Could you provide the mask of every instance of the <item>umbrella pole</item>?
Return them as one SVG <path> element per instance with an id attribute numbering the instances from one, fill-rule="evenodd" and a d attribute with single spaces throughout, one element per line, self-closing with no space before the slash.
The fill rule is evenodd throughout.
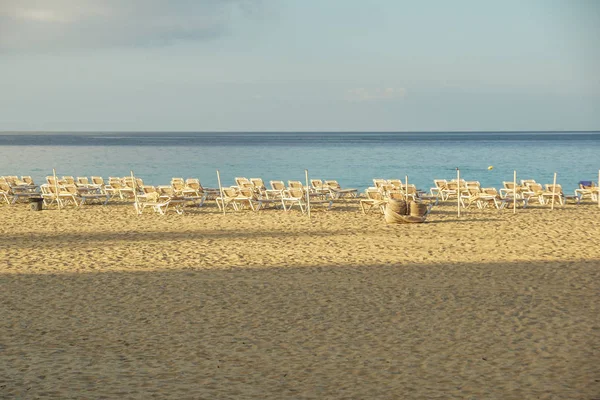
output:
<path id="1" fill-rule="evenodd" d="M 406 175 L 405 178 L 405 201 L 408 202 L 408 175 Z"/>
<path id="2" fill-rule="evenodd" d="M 130 170 L 130 173 L 132 181 L 134 196 L 134 206 L 136 210 L 137 213 L 139 209 L 139 205 L 137 193 L 137 182 L 136 182 L 134 174 L 132 170 Z"/>
<path id="3" fill-rule="evenodd" d="M 554 175 L 553 184 L 552 192 L 553 196 L 552 195 L 551 210 L 553 210 L 554 209 L 555 197 L 556 181 L 557 177 L 557 173 L 555 171 Z"/>
<path id="4" fill-rule="evenodd" d="M 222 187 L 221 183 L 220 174 L 219 170 L 216 170 L 218 182 L 219 190 L 223 208 L 223 214 L 225 214 L 225 205 L 224 200 Z M 218 205 L 218 202 L 217 203 Z"/>
<path id="5" fill-rule="evenodd" d="M 305 169 L 306 190 L 306 198 L 308 214 L 309 219 L 310 221 L 311 216 L 310 203 L 309 184 L 308 171 L 309 170 Z"/>
<path id="6" fill-rule="evenodd" d="M 59 189 L 58 182 L 55 169 L 53 167 L 53 174 L 55 186 L 55 193 L 57 204 L 58 210 L 62 209 L 61 208 L 60 198 L 59 193 Z"/>
<path id="7" fill-rule="evenodd" d="M 515 169 L 513 179 L 513 214 L 516 214 L 516 210 L 517 192 L 517 188 L 516 184 L 517 180 L 517 173 Z"/>
<path id="8" fill-rule="evenodd" d="M 456 191 L 457 197 L 457 214 L 459 218 L 461 214 L 460 209 L 460 171 L 457 167 L 457 187 Z"/>

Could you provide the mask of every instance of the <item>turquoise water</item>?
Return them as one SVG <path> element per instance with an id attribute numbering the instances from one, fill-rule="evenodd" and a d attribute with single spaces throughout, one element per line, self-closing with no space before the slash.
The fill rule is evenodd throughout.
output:
<path id="1" fill-rule="evenodd" d="M 337 179 L 343 187 L 365 188 L 372 185 L 372 178 L 408 178 L 421 189 L 431 188 L 434 178 L 456 178 L 456 167 L 460 168 L 461 178 L 480 181 L 484 186 L 502 187 L 502 180 L 513 180 L 513 170 L 517 169 L 518 179 L 534 179 L 542 183 L 551 183 L 554 171 L 558 173 L 558 180 L 568 192 L 575 189 L 579 180 L 597 180 L 600 167 L 600 132 L 553 132 L 419 133 L 93 133 L 0 133 L 0 175 L 30 175 L 39 183 L 56 168 L 57 175 L 90 176 L 127 176 L 131 170 L 149 184 L 168 184 L 172 176 L 198 177 L 204 186 L 213 187 L 217 185 L 216 169 L 220 170 L 223 185 L 231 185 L 235 176 L 261 177 L 265 180 L 304 180 L 304 170 L 308 169 L 311 178 Z"/>

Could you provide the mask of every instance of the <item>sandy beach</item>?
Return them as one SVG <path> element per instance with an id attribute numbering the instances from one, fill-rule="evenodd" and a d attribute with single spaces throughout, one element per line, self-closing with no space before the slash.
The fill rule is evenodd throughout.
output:
<path id="1" fill-rule="evenodd" d="M 314 211 L 311 220 L 297 211 L 287 213 L 277 210 L 231 212 L 222 216 L 211 201 L 206 207 L 186 210 L 185 215 L 135 215 L 132 205 L 85 206 L 80 209 L 30 211 L 27 205 L 0 206 L 0 398 L 121 399 L 305 399 L 411 399 L 600 399 L 600 208 L 590 203 L 555 208 L 533 206 L 525 210 L 468 209 L 458 220 L 453 203 L 435 207 L 426 224 L 386 225 L 381 214 L 363 215 L 355 202 L 337 203 L 331 211 Z"/>

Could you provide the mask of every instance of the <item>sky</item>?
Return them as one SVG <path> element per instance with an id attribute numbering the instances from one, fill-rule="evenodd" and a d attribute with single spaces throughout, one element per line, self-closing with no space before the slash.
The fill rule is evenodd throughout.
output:
<path id="1" fill-rule="evenodd" d="M 395 0 L 0 0 L 0 131 L 445 131 L 600 130 L 600 1 L 542 0 L 436 0 L 411 1 Z"/>

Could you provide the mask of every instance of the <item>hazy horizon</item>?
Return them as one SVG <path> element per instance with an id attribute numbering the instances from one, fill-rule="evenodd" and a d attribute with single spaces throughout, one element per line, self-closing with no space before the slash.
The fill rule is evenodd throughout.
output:
<path id="1" fill-rule="evenodd" d="M 565 133 L 600 133 L 600 130 L 557 130 L 553 131 L 549 130 L 499 130 L 495 131 L 491 130 L 461 130 L 443 130 L 433 131 L 423 130 L 401 131 L 379 131 L 375 130 L 361 131 L 354 131 L 350 130 L 342 131 L 325 131 L 327 130 L 303 131 L 266 130 L 262 131 L 257 130 L 233 131 L 214 131 L 192 130 L 128 130 L 58 130 L 54 131 L 50 130 L 31 131 L 23 130 L 8 130 L 4 131 L 0 130 L 0 134 L 22 133 L 41 134 L 60 134 L 81 133 L 79 134 L 91 133 L 95 134 L 102 133 L 122 133 L 126 134 L 133 133 L 157 133 L 161 134 L 180 133 L 216 134 L 223 133 L 243 134 L 247 133 L 251 134 L 256 133 L 272 134 L 282 133 L 301 134 L 305 133 L 310 134 L 317 134 L 321 133 L 328 134 L 337 134 L 354 133 L 358 134 L 405 133 L 409 134 L 412 133 L 446 133 L 450 134 L 457 133 L 490 133 L 522 133 L 527 134 L 538 133 L 542 134 Z"/>

